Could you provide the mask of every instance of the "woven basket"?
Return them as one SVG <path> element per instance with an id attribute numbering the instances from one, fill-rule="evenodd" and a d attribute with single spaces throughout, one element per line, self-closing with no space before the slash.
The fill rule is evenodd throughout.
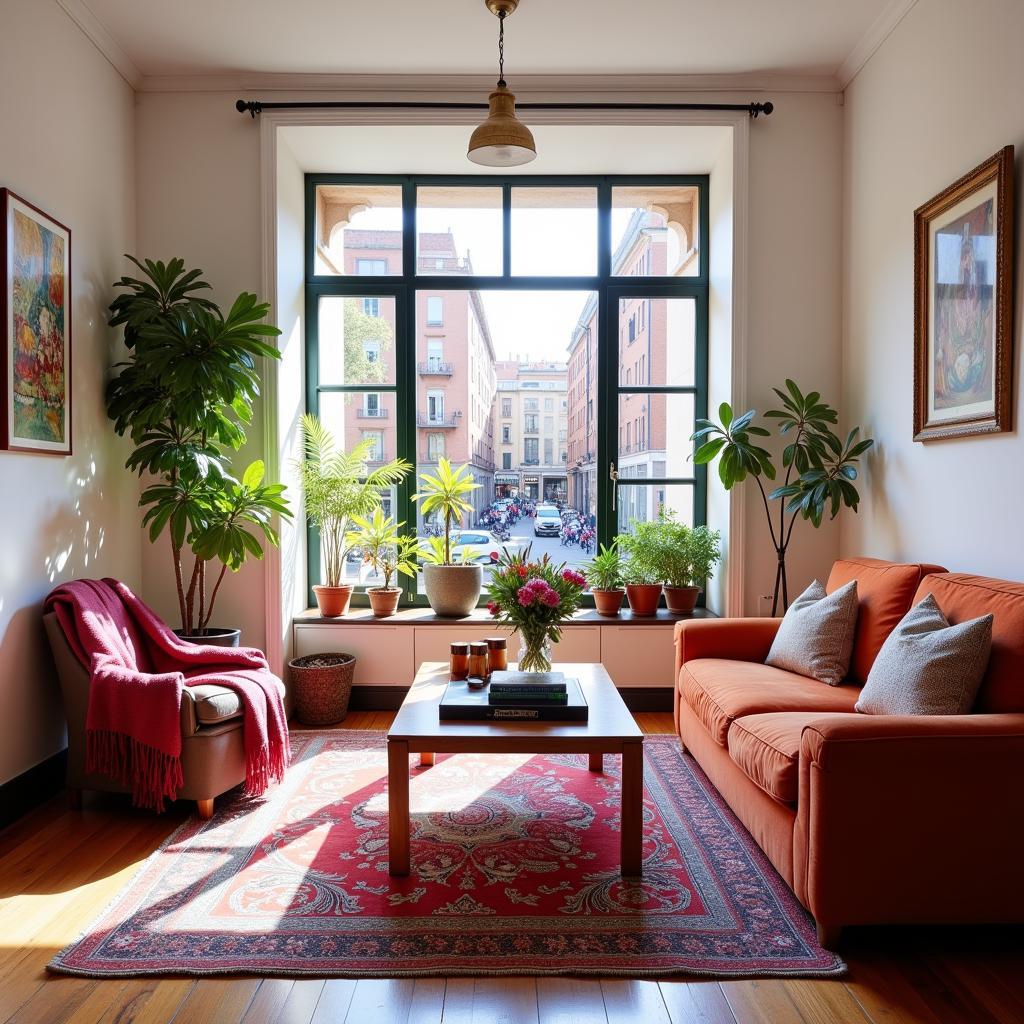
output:
<path id="1" fill-rule="evenodd" d="M 331 652 L 309 655 L 293 659 L 289 663 L 290 677 L 299 721 L 305 725 L 316 726 L 330 725 L 343 721 L 346 716 L 351 692 L 356 659 L 352 654 Z"/>

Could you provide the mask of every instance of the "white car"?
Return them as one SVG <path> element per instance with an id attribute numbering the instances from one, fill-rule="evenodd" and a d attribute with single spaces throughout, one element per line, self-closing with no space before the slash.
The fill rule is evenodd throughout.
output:
<path id="1" fill-rule="evenodd" d="M 464 561 L 468 562 L 491 563 L 496 562 L 500 551 L 501 543 L 485 531 L 467 531 L 452 531 L 452 555 L 456 563 Z"/>
<path id="2" fill-rule="evenodd" d="M 554 505 L 538 505 L 534 519 L 534 536 L 558 536 L 562 528 L 562 520 L 558 510 Z"/>

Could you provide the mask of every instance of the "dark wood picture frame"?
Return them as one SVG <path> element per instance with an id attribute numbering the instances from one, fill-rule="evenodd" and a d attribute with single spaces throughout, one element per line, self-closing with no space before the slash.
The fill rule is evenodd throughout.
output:
<path id="1" fill-rule="evenodd" d="M 1014 233 L 1013 199 L 1014 147 L 1007 146 L 914 211 L 915 334 L 914 389 L 914 440 L 921 441 L 1008 431 L 1012 429 L 1013 311 L 1013 255 Z M 992 202 L 991 227 L 994 231 L 992 250 L 995 267 L 974 259 L 980 247 L 971 237 L 971 219 Z M 942 284 L 937 280 L 938 238 L 947 238 L 945 268 L 948 276 L 953 251 L 959 243 L 958 282 Z M 960 406 L 943 393 L 944 409 L 938 409 L 936 382 L 938 366 L 945 384 L 961 385 L 966 396 Z M 980 273 L 990 274 L 991 285 L 977 280 Z M 937 336 L 937 321 L 945 323 L 942 339 Z M 945 319 L 934 313 L 941 300 Z M 962 231 L 961 241 L 957 242 L 951 227 Z M 958 346 L 960 351 L 952 363 L 947 362 Z M 954 340 L 949 336 L 954 329 L 959 332 Z"/>
<path id="2" fill-rule="evenodd" d="M 0 190 L 0 267 L 2 274 L 0 285 L 0 323 L 3 332 L 2 359 L 0 366 L 0 450 L 6 451 L 67 456 L 72 454 L 72 245 L 71 230 L 41 209 L 7 188 Z M 63 417 L 64 436 L 60 442 L 18 435 L 13 428 L 15 401 L 15 352 L 19 339 L 15 337 L 14 266 L 15 249 L 13 237 L 14 212 L 20 210 L 46 231 L 63 239 L 66 251 L 61 270 L 60 305 L 63 318 L 62 343 L 63 403 L 60 407 Z M 48 292 L 47 299 L 52 300 L 52 292 Z"/>

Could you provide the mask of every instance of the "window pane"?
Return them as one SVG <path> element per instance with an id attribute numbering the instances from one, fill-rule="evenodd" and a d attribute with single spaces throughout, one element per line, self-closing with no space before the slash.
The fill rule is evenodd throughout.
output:
<path id="1" fill-rule="evenodd" d="M 597 434 L 599 408 L 598 399 L 598 322 L 596 297 L 591 297 L 587 302 L 572 332 L 569 348 L 567 368 L 566 428 L 566 447 L 569 484 L 569 500 L 585 517 L 592 518 L 597 514 Z"/>
<path id="2" fill-rule="evenodd" d="M 500 276 L 502 272 L 503 236 L 502 189 L 492 187 L 431 187 L 418 187 L 416 218 L 418 237 L 417 273 L 428 275 L 471 274 Z"/>
<path id="3" fill-rule="evenodd" d="M 320 394 L 320 417 L 326 427 L 331 430 L 338 448 L 348 450 L 364 439 L 372 443 L 371 464 L 378 464 L 397 458 L 396 441 L 396 395 L 392 392 L 368 392 L 325 392 Z"/>
<path id="4" fill-rule="evenodd" d="M 616 505 L 618 533 L 631 533 L 633 521 L 649 521 L 657 518 L 662 509 L 671 510 L 676 520 L 689 526 L 694 525 L 694 485 L 685 483 L 649 486 L 626 485 L 620 482 L 617 488 Z"/>
<path id="5" fill-rule="evenodd" d="M 594 188 L 513 187 L 511 200 L 512 274 L 522 276 L 584 276 L 597 274 L 597 194 Z"/>
<path id="6" fill-rule="evenodd" d="M 612 274 L 616 276 L 695 276 L 699 273 L 698 244 L 699 204 L 696 186 L 619 186 L 612 189 Z"/>
<path id="7" fill-rule="evenodd" d="M 695 382 L 696 302 L 691 298 L 646 298 L 626 297 L 619 300 L 619 385 L 623 387 L 666 386 L 693 386 Z"/>
<path id="8" fill-rule="evenodd" d="M 365 560 L 363 551 L 357 547 L 348 552 L 343 564 L 342 584 L 350 584 L 362 588 L 383 585 L 383 577 Z M 392 488 L 381 491 L 383 513 L 387 516 L 393 516 L 397 507 L 397 489 Z M 323 552 L 321 548 L 320 580 L 324 579 L 326 574 L 323 559 Z M 392 586 L 402 586 L 402 580 L 392 578 Z M 406 532 L 404 527 L 402 533 Z"/>
<path id="9" fill-rule="evenodd" d="M 639 393 L 619 395 L 618 458 L 617 467 L 620 479 L 640 479 L 682 477 L 693 477 L 694 469 L 690 456 L 692 447 L 690 439 L 694 429 L 694 396 L 690 394 L 661 394 Z"/>
<path id="10" fill-rule="evenodd" d="M 395 299 L 390 296 L 371 297 L 325 296 L 319 299 L 318 347 L 319 363 L 319 381 L 320 385 L 363 384 L 395 384 Z"/>
<path id="11" fill-rule="evenodd" d="M 318 186 L 316 190 L 314 272 L 323 275 L 400 275 L 402 271 L 402 193 L 400 186 L 340 184 Z"/>

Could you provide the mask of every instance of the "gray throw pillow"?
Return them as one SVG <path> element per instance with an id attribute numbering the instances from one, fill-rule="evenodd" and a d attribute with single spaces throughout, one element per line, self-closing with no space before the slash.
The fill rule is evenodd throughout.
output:
<path id="1" fill-rule="evenodd" d="M 908 612 L 885 641 L 876 658 L 855 707 L 860 713 L 884 715 L 947 715 L 966 714 L 971 710 L 989 661 L 993 618 L 991 614 L 951 626 L 933 595 L 929 594 Z"/>
<path id="2" fill-rule="evenodd" d="M 766 660 L 769 665 L 811 677 L 832 686 L 838 686 L 846 678 L 852 653 L 858 608 L 857 584 L 855 579 L 829 595 L 819 581 L 815 580 L 790 606 L 784 617 Z"/>

